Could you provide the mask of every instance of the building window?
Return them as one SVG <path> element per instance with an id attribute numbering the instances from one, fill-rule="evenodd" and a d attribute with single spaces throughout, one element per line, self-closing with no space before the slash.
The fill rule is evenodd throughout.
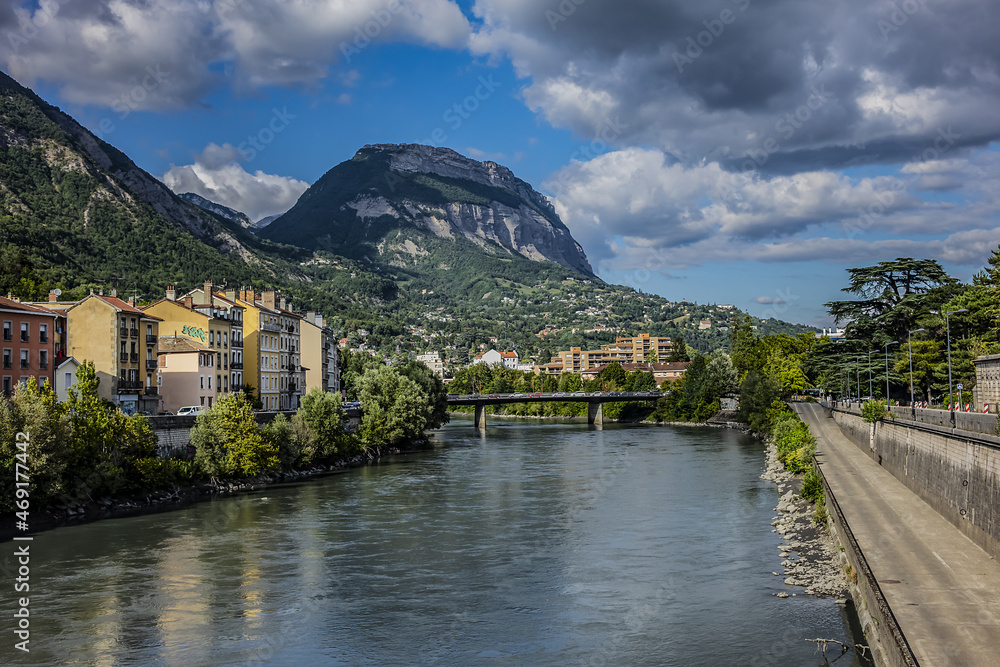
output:
<path id="1" fill-rule="evenodd" d="M 209 396 L 208 399 L 208 407 L 211 408 L 212 406 L 213 400 L 211 396 Z"/>
<path id="2" fill-rule="evenodd" d="M 201 375 L 199 376 L 200 380 L 200 389 L 204 389 L 205 387 L 204 379 L 204 375 Z"/>
<path id="3" fill-rule="evenodd" d="M 223 380 L 224 392 L 228 392 L 229 383 L 228 381 L 228 377 L 224 377 Z"/>
<path id="4" fill-rule="evenodd" d="M 204 408 L 205 404 L 205 398 L 206 397 L 202 396 L 200 398 L 200 403 Z"/>
<path id="5" fill-rule="evenodd" d="M 217 379 L 216 386 L 217 389 L 221 387 L 222 385 L 221 379 L 222 377 L 221 375 L 217 375 Z"/>
<path id="6" fill-rule="evenodd" d="M 39 323 L 39 343 L 48 343 L 48 324 L 44 323 Z"/>
<path id="7" fill-rule="evenodd" d="M 48 350 L 39 350 L 39 369 L 44 370 L 48 369 Z"/>
<path id="8" fill-rule="evenodd" d="M 11 395 L 12 389 L 12 378 L 9 376 L 3 376 L 3 394 L 8 397 Z"/>
<path id="9" fill-rule="evenodd" d="M 3 341 L 12 341 L 12 321 L 3 321 Z"/>
<path id="10" fill-rule="evenodd" d="M 64 375 L 64 382 L 67 389 L 71 387 L 72 385 L 73 374 L 67 371 Z"/>
<path id="11" fill-rule="evenodd" d="M 208 382 L 208 387 L 206 387 L 210 390 L 212 389 L 211 376 L 207 376 Z"/>
<path id="12" fill-rule="evenodd" d="M 29 357 L 30 351 L 26 349 L 20 349 L 20 369 L 24 370 L 29 368 L 30 364 Z"/>
<path id="13" fill-rule="evenodd" d="M 209 342 L 210 346 L 214 346 L 215 340 L 215 332 L 210 330 L 209 335 Z"/>
<path id="14" fill-rule="evenodd" d="M 12 369 L 12 349 L 3 349 L 3 369 Z"/>
<path id="15" fill-rule="evenodd" d="M 30 342 L 30 326 L 28 322 L 20 322 L 20 338 L 21 342 Z"/>

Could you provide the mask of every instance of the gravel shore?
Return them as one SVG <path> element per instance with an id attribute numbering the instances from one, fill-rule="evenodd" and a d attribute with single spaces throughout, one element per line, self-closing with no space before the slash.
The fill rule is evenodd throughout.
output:
<path id="1" fill-rule="evenodd" d="M 842 567 L 838 547 L 834 544 L 829 531 L 813 522 L 815 505 L 797 495 L 801 485 L 801 476 L 785 471 L 777 456 L 777 450 L 773 443 L 767 445 L 767 466 L 760 478 L 776 483 L 782 495 L 775 509 L 778 513 L 772 520 L 773 531 L 782 535 L 783 541 L 778 547 L 785 578 L 784 582 L 787 586 L 804 587 L 804 594 L 825 597 L 835 597 L 846 602 L 848 595 L 848 583 Z M 778 597 L 789 597 L 789 592 L 779 592 Z M 780 572 L 772 572 L 776 576 L 781 576 Z"/>

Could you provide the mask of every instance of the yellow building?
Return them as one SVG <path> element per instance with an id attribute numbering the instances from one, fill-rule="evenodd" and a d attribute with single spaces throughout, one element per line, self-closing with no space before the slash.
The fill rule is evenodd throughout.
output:
<path id="1" fill-rule="evenodd" d="M 200 291 L 196 294 L 187 296 L 180 300 L 176 300 L 176 294 L 173 288 L 168 289 L 165 297 L 144 308 L 143 312 L 153 315 L 161 319 L 160 330 L 163 335 L 189 339 L 206 348 L 215 355 L 215 361 L 213 365 L 215 376 L 211 383 L 219 397 L 239 387 L 231 387 L 230 364 L 230 341 L 232 337 L 232 327 L 229 310 L 213 303 L 210 290 L 206 299 L 206 292 Z"/>
<path id="2" fill-rule="evenodd" d="M 157 347 L 160 319 L 153 314 L 144 312 L 113 295 L 107 296 L 92 294 L 65 309 L 67 320 L 67 354 L 82 362 L 93 361 L 100 382 L 98 391 L 100 396 L 112 401 L 128 413 L 144 411 L 154 414 L 161 409 L 156 378 L 157 362 Z"/>
<path id="3" fill-rule="evenodd" d="M 325 318 L 313 311 L 308 311 L 301 323 L 300 333 L 301 349 L 301 364 L 305 371 L 305 388 L 303 395 L 315 387 L 325 392 L 340 392 L 338 352 L 335 337 L 331 329 L 325 326 Z"/>
<path id="4" fill-rule="evenodd" d="M 258 394 L 265 410 L 278 410 L 280 398 L 280 316 L 275 306 L 275 296 L 273 291 L 264 292 L 259 301 L 254 290 L 241 289 L 238 293 L 235 302 L 244 309 L 243 316 L 243 374 L 244 382 L 254 387 Z"/>
<path id="5" fill-rule="evenodd" d="M 551 359 L 550 363 L 536 366 L 535 373 L 557 375 L 564 372 L 581 373 L 593 368 L 617 361 L 622 364 L 629 363 L 665 363 L 669 358 L 673 348 L 670 337 L 656 337 L 646 333 L 633 337 L 618 337 L 615 343 L 600 346 L 599 350 L 584 350 L 580 347 L 573 347 L 569 350 L 559 352 Z"/>

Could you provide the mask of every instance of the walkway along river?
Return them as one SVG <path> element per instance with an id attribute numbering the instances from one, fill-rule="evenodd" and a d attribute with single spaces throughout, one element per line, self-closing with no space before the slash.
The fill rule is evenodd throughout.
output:
<path id="1" fill-rule="evenodd" d="M 2 664 L 230 665 L 269 661 L 273 664 L 616 665 L 823 665 L 823 658 L 807 639 L 822 637 L 852 643 L 845 610 L 831 599 L 806 596 L 771 574 L 779 568 L 779 536 L 770 529 L 779 491 L 759 476 L 766 462 L 762 443 L 739 432 L 719 429 L 612 425 L 598 431 L 578 423 L 494 422 L 480 435 L 461 418 L 432 436 L 436 448 L 312 481 L 188 506 L 176 511 L 63 527 L 36 535 L 32 545 L 31 654 L 16 653 L 8 640 L 0 650 Z"/>

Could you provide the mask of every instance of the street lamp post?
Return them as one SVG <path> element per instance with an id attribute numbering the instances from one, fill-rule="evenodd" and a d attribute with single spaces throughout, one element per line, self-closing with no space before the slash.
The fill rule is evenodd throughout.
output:
<path id="1" fill-rule="evenodd" d="M 908 331 L 908 343 L 909 365 L 910 380 L 911 400 L 911 415 L 915 422 L 914 388 L 913 383 L 912 354 L 912 348 L 911 339 L 912 333 L 915 333 L 925 331 L 924 327 L 919 329 Z"/>
<path id="2" fill-rule="evenodd" d="M 862 358 L 858 356 L 857 360 L 858 364 L 857 375 L 857 395 L 860 403 L 861 396 L 860 391 L 861 391 L 860 376 L 860 362 Z"/>
<path id="3" fill-rule="evenodd" d="M 952 390 L 952 377 L 950 351 L 950 327 L 949 318 L 950 314 L 965 312 L 969 312 L 965 308 L 951 311 L 946 311 L 947 352 L 948 366 L 949 394 L 949 403 L 950 417 L 953 424 L 955 420 Z"/>
<path id="4" fill-rule="evenodd" d="M 871 368 L 871 355 L 873 351 L 868 351 L 868 360 L 869 382 L 869 397 L 873 397 L 872 379 Z"/>
<path id="5" fill-rule="evenodd" d="M 887 352 L 888 346 L 894 344 L 898 344 L 898 341 L 892 341 L 885 344 L 886 375 L 886 404 L 888 407 L 889 397 L 889 375 L 888 356 Z"/>

